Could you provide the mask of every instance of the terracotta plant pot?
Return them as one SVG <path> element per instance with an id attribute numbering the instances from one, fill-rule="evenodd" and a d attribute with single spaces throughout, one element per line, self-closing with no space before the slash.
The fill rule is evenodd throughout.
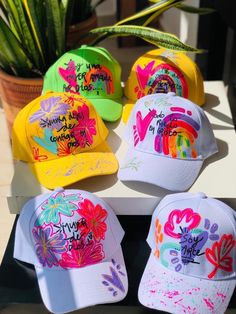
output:
<path id="1" fill-rule="evenodd" d="M 10 75 L 0 70 L 0 94 L 1 100 L 5 114 L 10 135 L 11 135 L 11 131 L 14 120 L 19 111 L 32 100 L 41 95 L 42 88 L 43 84 L 43 78 L 23 78 Z"/>
<path id="2" fill-rule="evenodd" d="M 76 48 L 82 45 L 83 44 L 88 44 L 91 42 L 94 37 L 92 35 L 86 36 L 85 35 L 92 29 L 97 27 L 98 25 L 97 16 L 95 12 L 91 17 L 84 21 L 77 24 L 73 25 L 70 26 L 69 31 L 67 38 L 67 47 L 70 49 Z"/>

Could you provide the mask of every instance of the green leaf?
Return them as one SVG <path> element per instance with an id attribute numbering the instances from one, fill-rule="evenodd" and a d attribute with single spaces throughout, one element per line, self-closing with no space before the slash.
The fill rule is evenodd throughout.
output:
<path id="1" fill-rule="evenodd" d="M 22 31 L 18 14 L 15 4 L 11 1 L 2 0 L 1 3 L 2 15 L 10 26 L 11 29 L 15 36 L 19 39 L 22 35 Z"/>
<path id="2" fill-rule="evenodd" d="M 43 29 L 41 27 L 39 19 L 40 17 L 38 13 L 38 7 L 37 5 L 38 1 L 32 0 L 24 0 L 24 5 L 27 15 L 32 31 L 32 37 L 33 37 L 36 44 L 36 48 L 38 51 L 40 58 L 40 66 L 42 70 L 46 70 L 46 62 L 45 57 L 46 53 L 45 46 L 42 34 Z"/>
<path id="3" fill-rule="evenodd" d="M 191 13 L 202 15 L 209 14 L 215 12 L 216 10 L 212 8 L 199 8 L 186 5 L 182 4 L 178 4 L 176 7 L 181 10 L 186 12 Z"/>
<path id="4" fill-rule="evenodd" d="M 162 12 L 166 11 L 169 7 L 170 6 L 174 6 L 182 2 L 184 0 L 162 0 L 157 3 L 156 3 L 133 15 L 120 21 L 114 25 L 116 25 L 133 24 L 140 24 L 136 22 L 138 20 L 145 17 L 145 21 L 146 19 L 146 18 L 150 17 L 150 15 L 154 14 L 159 11 L 162 10 Z"/>
<path id="5" fill-rule="evenodd" d="M 131 35 L 139 37 L 148 42 L 156 46 L 178 51 L 187 52 L 193 52 L 200 53 L 201 51 L 193 47 L 187 45 L 183 43 L 175 36 L 171 34 L 159 31 L 155 29 L 147 27 L 128 25 L 124 25 L 125 26 L 102 27 L 91 30 L 91 33 L 96 34 L 102 34 L 106 37 L 117 36 L 126 36 Z"/>
<path id="6" fill-rule="evenodd" d="M 61 56 L 64 53 L 65 49 L 65 28 L 62 27 L 63 24 L 61 20 L 61 15 L 60 8 L 59 4 L 57 0 L 46 0 L 46 4 L 48 32 L 48 41 L 50 52 L 56 56 L 57 57 Z"/>
<path id="7" fill-rule="evenodd" d="M 32 64 L 30 60 L 25 53 L 21 47 L 21 45 L 17 39 L 9 28 L 5 21 L 0 16 L 0 49 L 1 53 L 0 57 L 3 63 L 9 62 L 8 63 L 9 65 L 8 70 L 10 67 L 12 72 L 9 74 L 14 74 L 20 76 L 28 76 L 28 77 L 32 76 L 31 71 L 32 73 Z M 2 60 L 1 55 L 5 56 Z"/>
<path id="8" fill-rule="evenodd" d="M 22 30 L 21 42 L 24 43 L 25 48 L 29 53 L 29 57 L 32 61 L 34 63 L 35 67 L 40 67 L 41 63 L 39 52 L 39 51 L 36 46 L 34 40 L 32 36 L 31 29 L 29 28 L 29 24 L 27 20 L 25 12 L 23 8 L 21 0 L 13 0 L 18 13 L 19 18 L 20 22 L 20 26 Z"/>

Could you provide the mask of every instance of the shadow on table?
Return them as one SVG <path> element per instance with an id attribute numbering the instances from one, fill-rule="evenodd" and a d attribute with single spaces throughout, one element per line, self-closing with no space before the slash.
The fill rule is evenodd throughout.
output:
<path id="1" fill-rule="evenodd" d="M 202 108 L 211 115 L 213 116 L 224 123 L 228 124 L 228 126 L 226 126 L 224 125 L 211 123 L 213 130 L 230 130 L 234 129 L 234 124 L 232 118 L 224 113 L 217 110 L 217 107 L 220 103 L 219 98 L 216 96 L 215 95 L 206 93 L 206 106 L 203 106 Z"/>

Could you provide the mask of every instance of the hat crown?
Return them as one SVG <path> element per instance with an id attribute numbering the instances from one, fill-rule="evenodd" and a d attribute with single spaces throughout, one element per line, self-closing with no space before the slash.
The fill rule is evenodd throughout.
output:
<path id="1" fill-rule="evenodd" d="M 132 111 L 126 127 L 126 131 L 125 135 L 128 142 L 134 149 L 153 154 L 169 157 L 183 159 L 203 159 L 217 151 L 217 148 L 213 132 L 210 125 L 209 121 L 200 107 L 185 99 L 177 96 L 172 92 L 167 94 L 157 94 L 145 96 L 137 101 Z"/>
<path id="2" fill-rule="evenodd" d="M 50 67 L 45 76 L 43 89 L 43 93 L 49 90 L 79 93 L 87 98 L 92 99 L 100 98 L 113 99 L 118 98 L 122 96 L 121 81 L 121 68 L 119 64 L 105 48 L 93 47 L 84 45 L 79 48 L 67 52 L 62 56 Z"/>
<path id="3" fill-rule="evenodd" d="M 135 101 L 143 96 L 155 93 L 163 93 L 174 92 L 179 96 L 189 99 L 199 105 L 203 105 L 205 101 L 203 82 L 203 78 L 195 62 L 190 59 L 185 53 L 181 52 L 168 51 L 167 49 L 162 48 L 149 51 L 137 59 L 132 67 L 129 77 L 125 84 L 124 92 L 126 97 L 133 101 Z"/>
<path id="4" fill-rule="evenodd" d="M 13 149 L 15 158 L 30 162 L 42 161 L 47 161 L 92 150 L 107 138 L 108 131 L 103 122 L 90 102 L 82 96 L 70 93 L 47 93 L 28 104 L 16 118 L 13 128 Z"/>
<path id="5" fill-rule="evenodd" d="M 104 202 L 88 192 L 77 190 L 61 190 L 37 197 L 26 204 L 23 209 L 17 227 L 17 235 L 14 256 L 19 259 L 33 264 L 40 267 L 55 268 L 78 268 L 98 263 L 110 258 L 115 251 L 119 248 L 124 232 L 111 208 Z M 25 244 L 25 248 L 20 249 L 22 240 Z"/>
<path id="6" fill-rule="evenodd" d="M 154 212 L 150 229 L 147 241 L 154 252 L 159 263 L 171 270 L 190 276 L 198 277 L 206 279 L 218 280 L 232 278 L 236 276 L 236 226 L 234 214 L 230 207 L 220 201 L 202 196 L 202 194 L 188 194 L 175 194 L 172 200 L 167 198 L 162 201 Z"/>

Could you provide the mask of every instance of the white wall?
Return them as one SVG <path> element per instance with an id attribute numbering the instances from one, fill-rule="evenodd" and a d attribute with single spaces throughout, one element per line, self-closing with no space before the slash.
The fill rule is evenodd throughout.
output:
<path id="1" fill-rule="evenodd" d="M 161 18 L 161 23 L 165 31 L 175 34 L 182 41 L 192 46 L 197 47 L 198 24 L 199 16 L 198 14 L 194 14 L 186 13 L 182 11 L 175 8 L 172 8 L 164 13 Z M 187 5 L 196 6 L 194 7 L 199 7 L 199 0 L 189 0 L 185 2 L 183 2 Z M 194 60 L 195 55 L 190 53 L 190 58 L 191 56 Z"/>
<path id="2" fill-rule="evenodd" d="M 105 16 L 112 15 L 116 15 L 116 0 L 105 0 L 104 2 L 97 7 L 96 11 L 98 16 Z M 94 2 L 95 2 L 95 0 L 91 1 Z"/>

